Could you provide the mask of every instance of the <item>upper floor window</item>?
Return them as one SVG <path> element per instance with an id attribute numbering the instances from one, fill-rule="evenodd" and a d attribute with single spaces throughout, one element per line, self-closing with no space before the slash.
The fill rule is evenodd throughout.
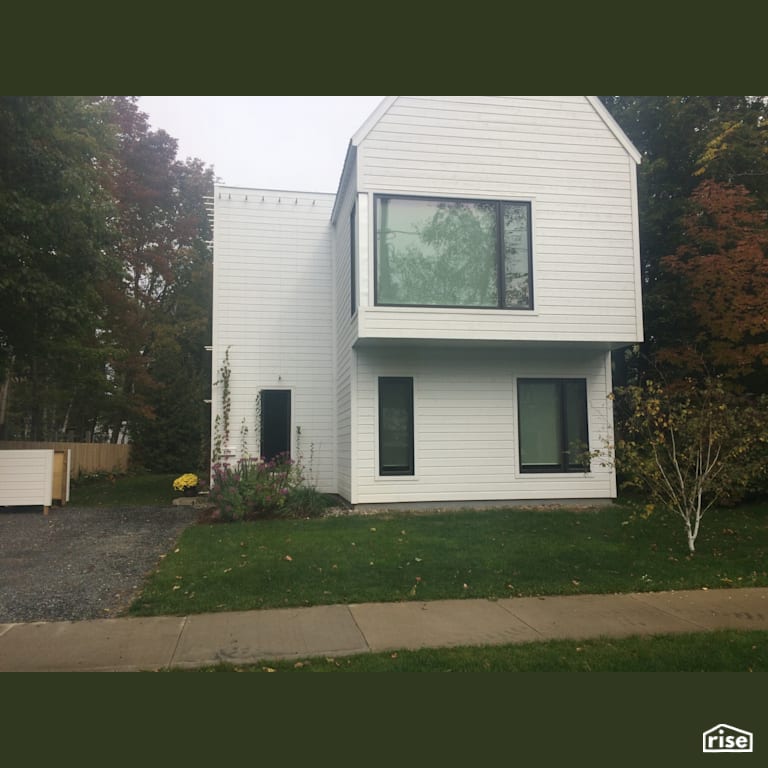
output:
<path id="1" fill-rule="evenodd" d="M 376 253 L 376 305 L 531 309 L 533 305 L 532 286 L 531 207 L 529 202 L 439 199 L 385 196 L 377 196 L 375 201 Z"/>

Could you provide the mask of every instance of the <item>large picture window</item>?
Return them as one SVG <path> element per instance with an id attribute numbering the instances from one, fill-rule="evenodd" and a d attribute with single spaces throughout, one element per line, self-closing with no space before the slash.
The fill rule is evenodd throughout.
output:
<path id="1" fill-rule="evenodd" d="M 381 305 L 529 309 L 533 308 L 531 256 L 531 208 L 528 202 L 441 199 L 377 196 L 375 207 L 376 247 L 376 304 Z"/>
<path id="2" fill-rule="evenodd" d="M 378 382 L 379 408 L 379 475 L 414 475 L 414 431 L 413 408 L 413 379 L 409 377 L 379 377 Z"/>
<path id="3" fill-rule="evenodd" d="M 588 470 L 587 454 L 589 445 L 587 411 L 586 381 L 582 379 L 519 379 L 517 385 L 519 420 L 520 472 L 567 472 Z"/>

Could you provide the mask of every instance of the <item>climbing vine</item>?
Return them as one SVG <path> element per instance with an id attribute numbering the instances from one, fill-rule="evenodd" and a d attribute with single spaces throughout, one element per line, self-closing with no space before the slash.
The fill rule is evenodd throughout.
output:
<path id="1" fill-rule="evenodd" d="M 223 446 L 229 445 L 230 431 L 231 393 L 230 386 L 231 369 L 229 358 L 229 347 L 227 347 L 222 365 L 219 370 L 219 378 L 213 386 L 221 386 L 221 411 L 217 414 L 214 425 L 213 462 L 221 460 Z"/>

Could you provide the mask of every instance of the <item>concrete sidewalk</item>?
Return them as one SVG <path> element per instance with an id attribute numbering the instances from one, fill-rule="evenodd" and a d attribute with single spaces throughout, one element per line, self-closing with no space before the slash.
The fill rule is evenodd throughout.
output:
<path id="1" fill-rule="evenodd" d="M 768 630 L 768 587 L 631 594 L 502 599 L 497 601 L 470 599 L 427 602 L 378 603 L 191 615 L 184 617 L 126 618 L 83 621 L 0 625 L 0 671 L 133 671 L 196 667 L 224 662 L 242 664 L 281 659 L 341 656 L 399 649 L 516 643 L 562 638 L 585 639 L 590 637 L 701 631 L 724 628 Z"/>

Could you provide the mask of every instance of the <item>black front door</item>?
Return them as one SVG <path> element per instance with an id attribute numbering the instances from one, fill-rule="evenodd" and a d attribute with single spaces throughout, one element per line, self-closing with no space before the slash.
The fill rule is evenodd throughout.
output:
<path id="1" fill-rule="evenodd" d="M 261 457 L 268 461 L 283 453 L 290 457 L 291 439 L 291 390 L 261 390 Z"/>

